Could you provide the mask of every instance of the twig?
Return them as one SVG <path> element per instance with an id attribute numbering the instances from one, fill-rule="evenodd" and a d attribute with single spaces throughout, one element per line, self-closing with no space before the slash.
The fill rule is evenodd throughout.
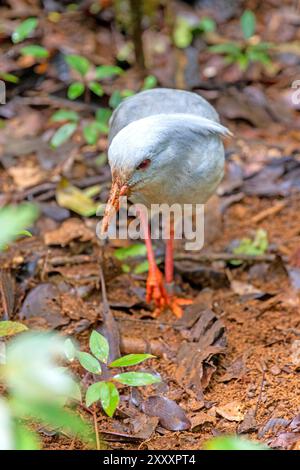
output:
<path id="1" fill-rule="evenodd" d="M 266 366 L 262 365 L 262 378 L 261 382 L 259 395 L 257 401 L 254 412 L 254 417 L 255 419 L 258 411 L 259 405 L 261 401 L 264 386 L 265 378 L 265 367 Z"/>
<path id="2" fill-rule="evenodd" d="M 224 253 L 206 253 L 200 254 L 202 253 L 192 254 L 191 253 L 185 254 L 179 254 L 175 255 L 174 259 L 178 261 L 185 260 L 195 262 L 203 262 L 208 261 L 206 262 L 217 261 L 226 261 L 237 260 L 250 262 L 254 263 L 259 262 L 274 262 L 278 255 L 273 254 L 255 255 L 256 256 L 244 254 Z M 287 257 L 283 256 L 282 258 L 284 262 L 288 261 Z"/>
<path id="3" fill-rule="evenodd" d="M 286 205 L 286 203 L 285 201 L 281 201 L 276 204 L 275 205 L 260 212 L 250 219 L 251 220 L 246 223 L 256 223 L 260 222 L 264 219 L 272 215 L 274 215 L 281 211 Z"/>
<path id="4" fill-rule="evenodd" d="M 99 265 L 99 275 L 101 284 L 102 298 L 102 307 L 103 325 L 101 329 L 103 334 L 108 339 L 110 346 L 110 359 L 113 360 L 121 355 L 120 352 L 120 336 L 118 326 L 116 321 L 110 309 L 108 301 L 103 270 L 101 264 L 103 260 L 103 251 L 102 254 L 101 261 Z"/>
<path id="5" fill-rule="evenodd" d="M 143 0 L 129 0 L 130 7 L 131 19 L 132 37 L 134 45 L 135 52 L 136 62 L 141 71 L 144 72 L 145 70 L 145 62 L 143 42 L 142 35 L 142 29 L 143 7 Z"/>

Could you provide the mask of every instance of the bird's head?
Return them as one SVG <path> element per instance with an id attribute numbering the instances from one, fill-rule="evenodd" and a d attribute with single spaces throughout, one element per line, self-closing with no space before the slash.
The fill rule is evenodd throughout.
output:
<path id="1" fill-rule="evenodd" d="M 162 114 L 147 117 L 131 123 L 125 127 L 114 137 L 109 148 L 108 157 L 112 173 L 112 185 L 102 224 L 102 233 L 106 232 L 113 213 L 119 209 L 120 196 L 131 196 L 136 192 L 142 193 L 166 183 L 171 183 L 170 178 L 173 174 L 178 163 L 183 161 L 192 152 L 199 152 L 199 146 L 204 137 L 213 134 L 225 135 L 229 133 L 227 129 L 218 123 L 204 118 L 186 114 L 178 114 L 166 115 Z"/>

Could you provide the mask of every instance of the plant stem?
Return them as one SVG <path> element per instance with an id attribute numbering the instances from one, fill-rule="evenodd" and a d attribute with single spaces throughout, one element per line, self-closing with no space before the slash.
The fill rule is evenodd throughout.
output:
<path id="1" fill-rule="evenodd" d="M 93 417 L 95 433 L 96 438 L 96 442 L 97 450 L 99 450 L 101 449 L 100 442 L 98 426 L 96 412 L 97 411 L 93 410 Z"/>
<path id="2" fill-rule="evenodd" d="M 143 72 L 145 71 L 145 60 L 142 33 L 143 6 L 143 0 L 129 0 L 131 19 L 131 24 L 132 36 L 134 47 L 135 52 L 136 62 L 140 70 Z"/>

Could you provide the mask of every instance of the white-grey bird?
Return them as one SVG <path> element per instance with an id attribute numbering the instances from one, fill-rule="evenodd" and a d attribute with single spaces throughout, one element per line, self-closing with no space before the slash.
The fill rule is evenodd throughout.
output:
<path id="1" fill-rule="evenodd" d="M 119 198 L 126 195 L 134 203 L 140 203 L 150 208 L 151 204 L 204 204 L 210 197 L 223 177 L 224 163 L 224 149 L 221 136 L 231 135 L 227 128 L 221 125 L 216 110 L 203 98 L 195 93 L 179 90 L 161 88 L 142 92 L 123 101 L 113 113 L 110 123 L 108 158 L 112 173 L 112 186 L 101 229 L 106 232 L 112 215 L 119 207 Z M 141 212 L 141 222 L 143 226 L 149 262 L 149 272 L 147 282 L 147 302 L 154 301 L 156 309 L 155 315 L 168 306 L 178 318 L 182 315 L 182 305 L 191 303 L 185 299 L 180 299 L 168 294 L 164 284 L 164 279 L 156 264 L 148 228 Z M 166 243 L 165 282 L 169 284 L 173 282 L 173 240 L 171 227 L 170 238 Z"/>

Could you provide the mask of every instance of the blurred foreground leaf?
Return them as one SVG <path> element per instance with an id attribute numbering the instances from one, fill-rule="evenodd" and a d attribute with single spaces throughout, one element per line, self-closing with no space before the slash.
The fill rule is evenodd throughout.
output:
<path id="1" fill-rule="evenodd" d="M 267 450 L 269 448 L 261 444 L 257 443 L 241 438 L 234 436 L 221 436 L 212 439 L 206 442 L 204 446 L 205 450 L 259 450 Z"/>
<path id="2" fill-rule="evenodd" d="M 7 206 L 0 209 L 0 224 L 1 228 L 0 235 L 0 250 L 4 248 L 8 243 L 16 239 L 19 233 L 27 227 L 31 226 L 36 219 L 38 215 L 38 208 L 32 204 L 24 203 L 17 206 Z"/>

